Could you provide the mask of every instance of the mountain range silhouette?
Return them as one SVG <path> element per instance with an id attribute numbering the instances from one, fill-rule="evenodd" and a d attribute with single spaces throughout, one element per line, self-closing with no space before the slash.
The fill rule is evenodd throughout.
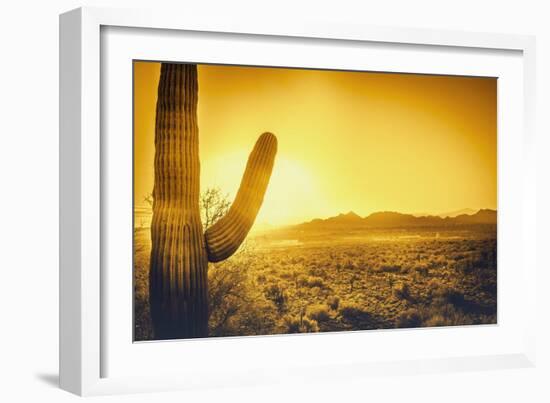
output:
<path id="1" fill-rule="evenodd" d="M 362 217 L 352 211 L 325 219 L 314 219 L 308 222 L 293 226 L 298 229 L 349 229 L 372 228 L 393 228 L 416 227 L 439 227 L 473 225 L 496 225 L 497 221 L 497 211 L 489 209 L 481 209 L 473 214 L 461 214 L 454 216 L 448 216 L 444 217 L 432 215 L 418 216 L 389 211 L 377 212 L 371 214 L 365 217 Z"/>

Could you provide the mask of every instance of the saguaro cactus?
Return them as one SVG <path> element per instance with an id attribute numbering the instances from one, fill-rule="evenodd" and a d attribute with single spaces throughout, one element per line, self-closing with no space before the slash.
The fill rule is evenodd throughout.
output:
<path id="1" fill-rule="evenodd" d="M 156 114 L 153 205 L 153 216 L 151 228 L 152 245 L 149 280 L 151 315 L 156 339 L 204 337 L 208 335 L 208 262 L 216 262 L 226 259 L 234 253 L 245 238 L 253 223 L 260 207 L 272 172 L 277 146 L 276 137 L 270 133 L 262 133 L 250 155 L 242 181 L 236 197 L 227 214 L 204 233 L 199 212 L 200 170 L 197 113 L 198 89 L 197 66 L 190 64 L 170 64 L 162 63 L 159 83 Z"/>

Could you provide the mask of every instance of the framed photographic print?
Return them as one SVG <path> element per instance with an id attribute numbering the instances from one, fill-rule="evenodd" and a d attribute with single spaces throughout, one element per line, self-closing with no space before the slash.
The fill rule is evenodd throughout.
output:
<path id="1" fill-rule="evenodd" d="M 134 61 L 134 341 L 203 337 L 260 335 L 483 324 L 497 324 L 497 112 L 497 78 L 216 65 Z M 246 147 L 263 128 L 274 130 L 260 135 L 244 169 Z M 238 183 L 239 170 L 245 171 L 240 187 Z"/>
<path id="2" fill-rule="evenodd" d="M 530 250 L 534 233 L 534 162 L 528 158 L 532 150 L 533 38 L 523 36 L 347 26 L 332 24 L 241 24 L 238 29 L 224 23 L 149 12 L 81 8 L 61 16 L 61 154 L 60 379 L 62 387 L 78 394 L 99 394 L 262 383 L 302 376 L 321 380 L 329 367 L 340 374 L 409 373 L 528 366 L 534 361 L 532 311 L 536 267 Z"/>

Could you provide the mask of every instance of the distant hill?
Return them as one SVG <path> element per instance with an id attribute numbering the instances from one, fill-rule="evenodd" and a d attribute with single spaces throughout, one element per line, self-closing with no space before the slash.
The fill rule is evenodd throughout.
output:
<path id="1" fill-rule="evenodd" d="M 480 209 L 477 213 L 469 215 L 465 214 L 459 215 L 451 219 L 460 224 L 497 224 L 497 213 L 495 210 L 487 209 Z"/>
<path id="2" fill-rule="evenodd" d="M 444 213 L 440 214 L 436 214 L 440 217 L 444 218 L 449 217 L 453 218 L 460 215 L 472 215 L 479 211 L 471 208 L 466 208 L 464 209 L 458 210 Z"/>
<path id="3" fill-rule="evenodd" d="M 311 221 L 293 226 L 297 229 L 308 230 L 326 230 L 351 229 L 386 228 L 427 227 L 441 227 L 463 225 L 497 224 L 497 211 L 488 209 L 483 209 L 471 214 L 460 214 L 453 217 L 443 217 L 430 215 L 422 216 L 418 216 L 389 211 L 373 213 L 366 217 L 361 217 L 353 212 L 332 217 L 325 219 L 315 219 Z"/>
<path id="4" fill-rule="evenodd" d="M 308 225 L 312 227 L 328 227 L 336 229 L 339 228 L 347 228 L 364 227 L 364 219 L 355 213 L 350 211 L 346 214 L 340 214 L 336 216 L 325 219 L 315 219 L 307 223 L 301 224 L 299 225 Z"/>

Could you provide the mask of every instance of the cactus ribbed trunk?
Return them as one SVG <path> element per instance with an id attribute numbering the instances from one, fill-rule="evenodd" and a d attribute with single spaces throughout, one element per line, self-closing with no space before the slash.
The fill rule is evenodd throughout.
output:
<path id="1" fill-rule="evenodd" d="M 206 337 L 208 333 L 208 286 L 207 275 L 208 263 L 224 260 L 234 253 L 247 235 L 261 206 L 269 181 L 277 148 L 277 139 L 272 133 L 265 133 L 260 136 L 251 154 L 236 198 L 227 214 L 223 217 L 204 234 L 200 217 L 199 199 L 200 185 L 200 171 L 197 118 L 198 91 L 197 66 L 188 64 L 170 64 L 162 63 L 159 83 L 156 116 L 153 206 L 153 217 L 151 227 L 152 247 L 150 261 L 149 286 L 150 307 L 155 339 L 166 339 Z"/>
<path id="2" fill-rule="evenodd" d="M 208 311 L 207 257 L 199 209 L 200 169 L 198 142 L 197 109 L 198 94 L 197 71 L 196 65 L 174 64 L 162 64 L 158 92 L 155 142 L 153 219 L 151 229 L 152 245 L 150 279 L 150 304 L 155 337 L 160 339 L 201 337 L 207 335 Z"/>

